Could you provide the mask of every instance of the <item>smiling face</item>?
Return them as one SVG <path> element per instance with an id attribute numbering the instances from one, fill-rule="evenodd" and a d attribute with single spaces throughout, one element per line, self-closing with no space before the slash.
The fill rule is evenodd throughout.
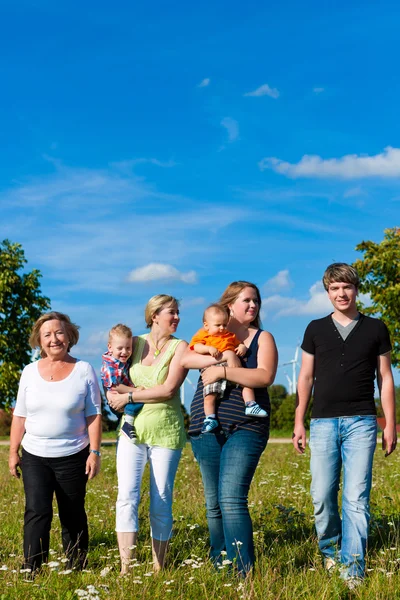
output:
<path id="1" fill-rule="evenodd" d="M 345 314 L 356 311 L 356 305 L 357 289 L 354 284 L 345 282 L 330 282 L 328 288 L 327 292 L 330 300 L 335 310 L 336 311 Z"/>
<path id="2" fill-rule="evenodd" d="M 120 361 L 124 363 L 128 360 L 132 353 L 132 337 L 123 336 L 119 335 L 112 335 L 110 340 L 108 344 L 108 349 L 112 356 Z"/>
<path id="3" fill-rule="evenodd" d="M 258 295 L 255 289 L 251 287 L 245 287 L 239 294 L 235 301 L 229 305 L 233 318 L 240 323 L 250 325 L 257 317 L 259 310 L 259 300 Z"/>
<path id="4" fill-rule="evenodd" d="M 68 352 L 69 340 L 62 322 L 54 319 L 44 322 L 40 329 L 40 345 L 50 359 L 64 360 Z"/>
<path id="5" fill-rule="evenodd" d="M 176 332 L 178 325 L 180 321 L 179 310 L 177 303 L 169 303 L 169 304 L 160 309 L 157 313 L 153 315 L 152 320 L 153 322 L 152 329 L 157 326 L 163 335 L 172 335 Z"/>
<path id="6" fill-rule="evenodd" d="M 223 311 L 212 309 L 206 311 L 204 324 L 204 329 L 211 335 L 216 336 L 226 334 L 229 318 Z"/>

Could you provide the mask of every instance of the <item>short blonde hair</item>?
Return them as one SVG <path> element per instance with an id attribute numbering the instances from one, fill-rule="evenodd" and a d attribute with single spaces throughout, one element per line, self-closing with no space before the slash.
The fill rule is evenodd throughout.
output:
<path id="1" fill-rule="evenodd" d="M 118 324 L 112 327 L 109 332 L 108 342 L 111 342 L 112 337 L 115 336 L 119 336 L 128 338 L 132 338 L 132 330 L 127 326 L 123 324 L 119 323 Z"/>
<path id="2" fill-rule="evenodd" d="M 145 308 L 145 320 L 147 328 L 151 328 L 153 324 L 153 317 L 160 312 L 165 308 L 174 305 L 179 308 L 179 301 L 175 298 L 169 295 L 160 294 L 154 296 L 150 298 Z"/>
<path id="3" fill-rule="evenodd" d="M 322 281 L 325 289 L 327 292 L 330 284 L 336 282 L 342 282 L 352 284 L 358 289 L 360 282 L 358 273 L 356 269 L 352 266 L 346 263 L 333 263 L 326 268 Z"/>
<path id="4" fill-rule="evenodd" d="M 68 339 L 68 351 L 75 345 L 76 345 L 79 339 L 79 326 L 73 323 L 68 315 L 54 311 L 42 314 L 33 325 L 29 340 L 30 347 L 34 349 L 40 346 L 40 329 L 44 323 L 53 320 L 59 320 L 63 325 L 64 330 Z M 40 356 L 44 359 L 47 355 L 47 353 L 41 348 Z"/>
<path id="5" fill-rule="evenodd" d="M 210 314 L 215 313 L 219 313 L 223 314 L 226 319 L 229 320 L 229 312 L 226 307 L 219 303 L 214 303 L 210 305 L 204 310 L 203 317 L 203 322 L 207 322 L 207 316 Z"/>
<path id="6" fill-rule="evenodd" d="M 240 281 L 235 281 L 228 285 L 228 286 L 222 295 L 219 302 L 229 311 L 230 305 L 234 303 L 237 299 L 240 294 L 246 287 L 250 287 L 256 292 L 258 303 L 258 311 L 257 315 L 251 324 L 260 329 L 262 325 L 260 316 L 261 308 L 261 304 L 262 304 L 260 291 L 256 285 L 250 282 L 242 280 L 238 280 Z"/>

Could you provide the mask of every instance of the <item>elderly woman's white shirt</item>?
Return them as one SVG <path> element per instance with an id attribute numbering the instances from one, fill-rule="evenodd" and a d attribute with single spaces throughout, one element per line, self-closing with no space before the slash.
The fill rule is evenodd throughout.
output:
<path id="1" fill-rule="evenodd" d="M 43 379 L 39 373 L 38 362 L 31 363 L 24 368 L 21 377 L 14 415 L 26 418 L 25 425 L 25 434 L 22 441 L 23 448 L 28 452 L 37 456 L 52 458 L 68 456 L 77 453 L 89 444 L 86 418 L 101 413 L 101 398 L 97 378 L 93 368 L 88 362 L 77 360 L 71 373 L 62 381 L 50 382 Z"/>

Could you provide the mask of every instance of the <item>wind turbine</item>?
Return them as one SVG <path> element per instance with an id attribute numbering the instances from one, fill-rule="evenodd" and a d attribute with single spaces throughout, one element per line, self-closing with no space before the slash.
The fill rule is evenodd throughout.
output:
<path id="1" fill-rule="evenodd" d="M 181 397 L 181 403 L 184 407 L 185 405 L 185 383 L 187 383 L 192 387 L 195 392 L 196 388 L 196 387 L 189 378 L 190 377 L 186 377 L 180 389 Z"/>
<path id="2" fill-rule="evenodd" d="M 285 371 L 285 374 L 289 383 L 289 394 L 295 394 L 297 390 L 297 375 L 296 370 L 298 363 L 298 358 L 300 346 L 298 342 L 295 351 L 294 358 L 287 362 L 281 364 L 280 366 L 292 365 L 292 378 L 289 377 Z"/>

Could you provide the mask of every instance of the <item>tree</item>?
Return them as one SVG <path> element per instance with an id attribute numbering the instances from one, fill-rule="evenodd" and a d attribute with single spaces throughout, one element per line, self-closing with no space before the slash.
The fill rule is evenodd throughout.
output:
<path id="1" fill-rule="evenodd" d="M 39 270 L 35 269 L 30 272 L 21 272 L 27 261 L 21 245 L 17 243 L 12 243 L 6 239 L 0 245 L 0 405 L 8 409 L 15 399 L 17 394 L 20 373 L 23 367 L 30 362 L 29 334 L 34 323 L 41 314 L 50 308 L 50 300 L 41 294 L 39 279 L 41 275 Z"/>
<path id="2" fill-rule="evenodd" d="M 364 306 L 360 301 L 360 308 L 366 315 L 378 315 L 384 321 L 388 328 L 393 346 L 392 357 L 392 362 L 395 367 L 400 367 L 400 228 L 385 229 L 384 238 L 380 243 L 365 240 L 356 246 L 357 251 L 364 253 L 363 258 L 355 261 L 354 265 L 360 276 L 361 283 L 359 288 L 360 292 L 369 294 L 372 302 L 372 306 Z"/>

